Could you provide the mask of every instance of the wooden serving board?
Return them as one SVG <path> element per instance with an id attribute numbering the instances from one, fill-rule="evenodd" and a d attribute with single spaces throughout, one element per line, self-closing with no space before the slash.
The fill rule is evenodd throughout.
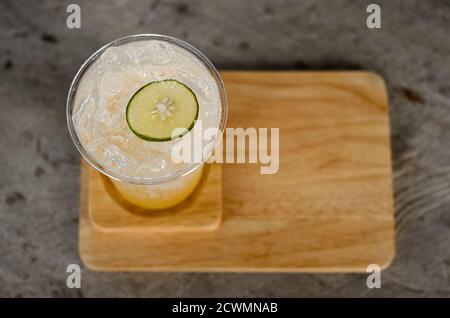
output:
<path id="1" fill-rule="evenodd" d="M 141 208 L 126 201 L 115 188 L 111 181 L 94 169 L 90 168 L 85 161 L 82 168 L 87 177 L 85 185 L 89 193 L 87 200 L 87 210 L 91 225 L 96 231 L 111 232 L 168 232 L 191 231 L 205 231 L 218 229 L 222 215 L 222 192 L 221 165 L 217 164 L 204 166 L 202 180 L 192 194 L 181 203 L 171 208 L 163 210 L 149 210 Z"/>
<path id="2" fill-rule="evenodd" d="M 260 175 L 260 164 L 227 164 L 223 166 L 223 216 L 221 225 L 214 231 L 161 233 L 148 232 L 108 233 L 96 229 L 89 220 L 87 205 L 89 192 L 85 175 L 81 190 L 80 241 L 80 254 L 87 266 L 97 270 L 114 271 L 253 271 L 312 272 L 364 272 L 369 264 L 377 264 L 384 268 L 391 262 L 395 252 L 393 202 L 389 123 L 386 90 L 383 80 L 377 75 L 366 72 L 222 72 L 229 100 L 228 127 L 253 127 L 280 128 L 280 164 L 278 174 Z"/>

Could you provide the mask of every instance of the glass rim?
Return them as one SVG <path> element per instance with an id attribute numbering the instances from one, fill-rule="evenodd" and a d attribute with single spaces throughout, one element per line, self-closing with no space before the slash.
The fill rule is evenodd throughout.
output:
<path id="1" fill-rule="evenodd" d="M 173 37 L 159 34 L 137 34 L 135 35 L 130 35 L 116 39 L 104 45 L 91 55 L 80 67 L 71 83 L 67 97 L 66 108 L 66 117 L 68 129 L 72 140 L 81 155 L 93 168 L 112 179 L 120 182 L 141 185 L 152 185 L 165 183 L 188 175 L 201 165 L 211 156 L 222 137 L 225 127 L 227 119 L 227 99 L 224 84 L 217 70 L 207 57 L 196 48 L 188 43 Z M 135 178 L 122 175 L 108 170 L 98 163 L 93 156 L 88 153 L 78 137 L 74 127 L 72 116 L 72 111 L 78 86 L 81 81 L 84 74 L 88 69 L 104 51 L 111 47 L 118 46 L 131 42 L 151 39 L 165 41 L 178 46 L 186 50 L 198 58 L 207 68 L 213 77 L 219 90 L 221 102 L 221 108 L 219 126 L 219 134 L 215 139 L 212 147 L 207 155 L 202 157 L 202 161 L 190 163 L 188 166 L 166 176 L 151 178 Z"/>

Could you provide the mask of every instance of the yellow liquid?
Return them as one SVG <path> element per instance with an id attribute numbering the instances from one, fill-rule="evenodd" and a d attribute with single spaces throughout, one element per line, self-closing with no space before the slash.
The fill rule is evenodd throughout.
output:
<path id="1" fill-rule="evenodd" d="M 139 185 L 129 184 L 111 180 L 122 197 L 126 200 L 131 203 L 147 209 L 157 210 L 164 209 L 177 205 L 187 198 L 195 189 L 199 183 L 201 179 L 203 168 L 203 164 L 189 174 L 166 183 L 155 185 Z"/>

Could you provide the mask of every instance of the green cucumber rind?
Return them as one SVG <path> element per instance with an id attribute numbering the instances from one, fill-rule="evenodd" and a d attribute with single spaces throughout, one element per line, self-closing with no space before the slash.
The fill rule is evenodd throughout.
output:
<path id="1" fill-rule="evenodd" d="M 183 136 L 193 129 L 194 125 L 198 118 L 199 110 L 199 103 L 197 98 L 195 94 L 191 88 L 184 84 L 174 79 L 164 79 L 166 80 L 154 81 L 146 84 L 137 90 L 130 99 L 127 105 L 126 112 L 126 121 L 127 125 L 134 134 L 138 137 L 146 141 L 159 142 L 169 141 L 173 139 L 172 137 L 160 138 L 150 137 L 139 133 L 132 128 L 129 122 L 128 113 L 129 107 L 131 103 L 138 93 L 143 89 L 150 85 L 163 82 L 172 81 L 176 82 L 181 85 L 182 85 L 190 91 L 194 98 L 197 105 L 197 111 L 194 119 L 190 127 L 186 130 L 184 134 L 177 136 L 176 139 Z"/>

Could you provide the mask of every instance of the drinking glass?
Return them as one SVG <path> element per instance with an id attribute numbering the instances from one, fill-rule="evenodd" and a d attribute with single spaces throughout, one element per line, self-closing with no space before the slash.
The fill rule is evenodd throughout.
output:
<path id="1" fill-rule="evenodd" d="M 214 150 L 221 137 L 225 126 L 227 114 L 227 101 L 224 86 L 219 74 L 210 61 L 198 50 L 186 42 L 168 36 L 152 34 L 139 34 L 125 37 L 112 41 L 101 48 L 87 59 L 75 75 L 68 94 L 66 109 L 68 128 L 72 139 L 76 147 L 84 159 L 94 168 L 109 179 L 123 198 L 131 203 L 147 209 L 164 209 L 175 205 L 183 201 L 193 192 L 200 182 L 205 162 Z M 192 63 L 201 63 L 207 71 L 205 77 L 212 79 L 216 86 L 219 94 L 219 102 L 214 105 L 208 105 L 218 114 L 217 121 L 218 134 L 208 152 L 204 153 L 201 160 L 187 164 L 181 169 L 174 169 L 163 175 L 147 175 L 143 174 L 138 177 L 129 175 L 106 165 L 100 160 L 95 151 L 89 151 L 79 136 L 84 133 L 82 129 L 76 127 L 75 120 L 79 115 L 77 109 L 76 98 L 80 85 L 89 88 L 85 74 L 108 49 L 115 48 L 120 48 L 126 45 L 130 49 L 130 44 L 137 43 L 136 47 L 145 48 L 146 43 L 153 40 L 160 41 L 157 43 L 167 43 L 169 47 L 174 47 L 187 51 L 192 57 Z M 163 62 L 166 57 L 164 51 L 148 51 L 148 58 L 152 61 Z M 194 86 L 198 89 L 202 88 L 204 78 L 193 76 Z M 99 101 L 103 98 L 101 89 L 91 93 L 93 100 Z M 170 62 L 163 65 L 155 65 L 155 69 L 162 67 L 171 68 Z M 125 156 L 120 163 L 126 165 L 130 157 Z M 96 138 L 96 133 L 91 131 L 89 138 Z M 182 63 L 175 66 L 183 72 L 183 67 Z M 151 62 L 146 66 L 148 70 L 153 70 Z M 156 142 L 162 147 L 171 140 L 166 142 Z M 100 71 L 108 74 L 108 67 Z M 138 164 L 153 158 L 146 158 L 137 163 Z M 138 151 L 135 147 L 129 151 Z M 189 68 L 184 71 L 189 75 Z M 199 108 L 203 106 L 200 99 Z M 119 106 L 125 108 L 126 103 Z M 114 130 L 113 127 L 110 133 L 114 134 Z M 132 162 L 136 164 L 136 159 Z M 95 86 L 95 82 L 91 85 Z"/>

